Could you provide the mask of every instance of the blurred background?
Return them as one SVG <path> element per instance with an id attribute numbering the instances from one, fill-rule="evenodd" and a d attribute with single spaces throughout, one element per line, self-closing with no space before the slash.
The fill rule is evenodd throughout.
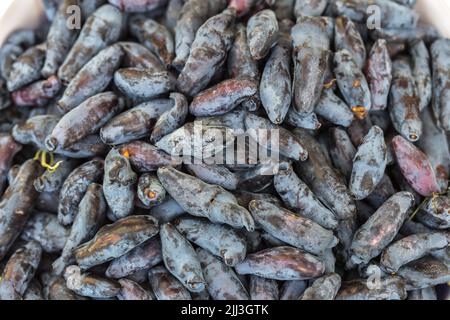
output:
<path id="1" fill-rule="evenodd" d="M 0 0 L 0 46 L 11 31 L 20 28 L 34 28 L 39 24 L 40 20 L 44 18 L 42 2 L 41 0 Z M 424 20 L 429 22 L 436 26 L 446 38 L 450 38 L 450 19 L 447 18 L 450 16 L 450 0 L 417 0 L 417 10 L 421 13 Z"/>
<path id="2" fill-rule="evenodd" d="M 41 19 L 44 19 L 42 0 L 0 0 L 0 46 L 6 37 L 13 31 L 20 28 L 34 28 L 38 26 Z"/>

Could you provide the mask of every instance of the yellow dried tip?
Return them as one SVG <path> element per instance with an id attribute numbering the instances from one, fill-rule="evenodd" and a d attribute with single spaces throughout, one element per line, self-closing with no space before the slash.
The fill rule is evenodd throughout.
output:
<path id="1" fill-rule="evenodd" d="M 422 202 L 414 211 L 410 217 L 409 220 L 412 220 L 415 215 L 423 206 L 427 200 L 431 200 L 431 202 L 436 213 L 439 214 L 436 205 L 436 200 L 438 197 L 446 194 L 445 192 L 441 193 L 435 192 L 433 192 L 431 196 L 432 197 L 426 197 Z"/>
<path id="2" fill-rule="evenodd" d="M 433 208 L 437 215 L 438 213 L 438 212 L 436 204 L 436 200 L 440 194 L 436 192 L 433 192 L 432 195 L 431 200 L 433 207 Z"/>
<path id="3" fill-rule="evenodd" d="M 353 83 L 353 87 L 355 88 L 359 88 L 361 85 L 361 81 L 357 79 L 357 81 L 356 79 Z"/>
<path id="4" fill-rule="evenodd" d="M 52 166 L 47 164 L 44 167 L 51 173 L 55 172 L 59 166 L 63 161 L 58 161 L 57 163 Z"/>
<path id="5" fill-rule="evenodd" d="M 364 119 L 366 117 L 367 113 L 366 108 L 362 106 L 355 106 L 351 108 L 351 110 L 358 119 Z"/>
<path id="6" fill-rule="evenodd" d="M 417 135 L 413 133 L 414 134 L 410 134 L 409 136 L 410 140 L 414 140 L 413 141 L 417 140 L 418 136 Z"/>
<path id="7" fill-rule="evenodd" d="M 332 79 L 332 80 L 327 83 L 326 83 L 323 85 L 325 89 L 329 89 L 333 86 L 336 81 L 336 79 Z"/>
<path id="8" fill-rule="evenodd" d="M 150 192 L 147 192 L 147 196 L 151 199 L 152 199 L 152 200 L 156 198 L 157 196 L 156 192 L 152 191 L 148 191 Z"/>
<path id="9" fill-rule="evenodd" d="M 122 155 L 127 158 L 131 157 L 130 156 L 130 155 L 129 151 L 125 149 L 126 150 L 122 151 Z"/>
<path id="10" fill-rule="evenodd" d="M 35 154 L 34 158 L 32 159 L 38 161 L 38 159 L 39 161 L 42 153 L 43 152 L 45 151 L 42 150 L 38 150 Z"/>
<path id="11" fill-rule="evenodd" d="M 417 213 L 423 206 L 428 199 L 429 198 L 425 198 L 414 211 L 409 218 L 409 221 L 411 221 Z"/>
<path id="12" fill-rule="evenodd" d="M 51 173 L 54 173 L 63 161 L 58 161 L 55 165 L 54 162 L 54 157 L 53 153 L 49 153 L 43 150 L 38 150 L 35 155 L 36 156 L 32 159 L 35 160 L 40 161 L 41 166 L 46 169 Z M 47 154 L 48 154 L 50 158 L 50 162 L 47 162 Z"/>

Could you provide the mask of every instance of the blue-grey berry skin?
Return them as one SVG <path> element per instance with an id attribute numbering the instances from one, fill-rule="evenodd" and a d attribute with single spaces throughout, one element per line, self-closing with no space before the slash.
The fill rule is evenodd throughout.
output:
<path id="1" fill-rule="evenodd" d="M 2 88 L 7 92 L 7 80 L 11 71 L 13 65 L 17 57 L 21 55 L 25 51 L 19 45 L 13 44 L 8 42 L 4 43 L 0 51 L 0 66 L 1 74 L 3 79 Z"/>
<path id="2" fill-rule="evenodd" d="M 328 23 L 326 19 L 319 17 L 302 16 L 298 18 L 296 25 L 291 30 L 291 35 L 293 43 L 293 59 L 294 63 L 293 84 L 293 106 L 298 113 L 306 115 L 312 113 L 315 105 L 319 99 L 322 91 L 330 53 L 330 41 L 327 29 Z"/>
<path id="3" fill-rule="evenodd" d="M 89 1 L 83 0 L 85 1 L 81 1 L 80 6 L 83 18 L 85 20 L 89 17 L 100 7 L 106 3 L 106 1 L 104 0 L 95 0 Z"/>
<path id="4" fill-rule="evenodd" d="M 295 25 L 291 28 L 291 35 L 293 42 L 293 47 L 300 47 L 319 48 L 323 50 L 330 49 L 330 40 L 328 27 L 329 22 L 326 17 L 319 17 L 309 16 L 305 15 L 298 18 Z"/>
<path id="5" fill-rule="evenodd" d="M 287 246 L 282 246 L 267 249 L 248 255 L 244 261 L 236 265 L 235 269 L 238 274 L 251 274 L 266 278 L 278 280 L 301 280 L 313 278 L 320 276 L 324 273 L 325 266 L 322 260 L 315 256 L 295 248 Z"/>
<path id="6" fill-rule="evenodd" d="M 12 65 L 8 76 L 7 87 L 10 92 L 15 91 L 20 88 L 37 80 L 40 79 L 40 72 L 42 67 L 44 63 L 46 48 L 45 44 L 40 44 L 35 46 L 28 49 L 19 56 Z"/>
<path id="7" fill-rule="evenodd" d="M 0 110 L 3 110 L 7 108 L 11 105 L 11 101 L 9 93 L 6 87 L 6 83 L 3 79 L 1 80 L 0 81 Z M 0 70 L 2 69 L 0 66 Z M 1 62 L 1 60 L 0 60 L 0 64 Z M 0 58 L 1 59 L 1 56 L 0 57 Z"/>
<path id="8" fill-rule="evenodd" d="M 243 260 L 245 258 L 247 251 L 247 245 L 245 239 L 235 230 L 225 225 L 220 225 L 209 222 L 206 220 L 187 216 L 175 219 L 174 224 L 178 231 L 186 237 L 190 241 L 217 256 L 221 257 L 225 264 L 232 267 Z"/>
<path id="9" fill-rule="evenodd" d="M 65 113 L 78 106 L 88 98 L 93 96 L 105 90 L 113 78 L 114 73 L 119 67 L 122 61 L 124 54 L 122 49 L 119 45 L 115 44 L 102 50 L 87 63 L 76 75 L 69 83 L 62 97 L 58 102 L 58 105 Z"/>
<path id="10" fill-rule="evenodd" d="M 34 182 L 34 186 L 38 192 L 52 192 L 60 190 L 65 180 L 75 167 L 76 162 L 71 159 L 63 157 L 55 157 L 55 163 L 62 161 L 55 172 L 47 170 L 38 178 Z"/>
<path id="11" fill-rule="evenodd" d="M 224 126 L 233 130 L 236 135 L 241 134 L 245 131 L 245 126 L 244 121 L 247 111 L 242 107 L 238 107 L 223 115 L 215 116 L 201 117 L 197 117 L 196 120 L 201 122 L 203 125 L 210 126 L 208 125 L 215 126 Z"/>
<path id="12" fill-rule="evenodd" d="M 224 148 L 233 144 L 235 139 L 235 136 L 233 130 L 221 125 L 204 125 L 202 121 L 197 121 L 188 122 L 181 127 L 169 134 L 161 138 L 155 145 L 159 149 L 172 156 L 172 159 L 180 158 L 180 156 L 194 157 L 198 159 L 204 159 L 215 156 L 224 150 Z M 201 135 L 196 135 L 196 132 L 201 132 Z M 214 137 L 221 137 L 221 139 L 217 139 Z"/>
<path id="13" fill-rule="evenodd" d="M 150 209 L 150 214 L 156 218 L 162 223 L 169 222 L 182 215 L 186 212 L 178 203 L 177 201 L 172 198 L 168 195 L 166 195 L 165 201 L 159 205 L 155 206 Z"/>
<path id="14" fill-rule="evenodd" d="M 386 40 L 382 39 L 378 39 L 372 47 L 369 53 L 365 69 L 365 74 L 370 88 L 372 104 L 371 109 L 374 110 L 383 110 L 387 107 L 389 91 L 392 79 L 392 62 L 389 54 Z"/>
<path id="15" fill-rule="evenodd" d="M 295 108 L 291 107 L 288 111 L 285 120 L 286 123 L 294 127 L 315 130 L 319 129 L 322 125 L 317 116 L 316 113 L 303 114 L 296 111 Z"/>
<path id="16" fill-rule="evenodd" d="M 251 276 L 249 288 L 251 300 L 279 300 L 279 291 L 278 284 L 276 280 L 262 278 L 257 276 Z"/>
<path id="17" fill-rule="evenodd" d="M 211 297 L 215 300 L 249 300 L 249 294 L 240 280 L 232 268 L 226 265 L 216 257 L 207 251 L 200 248 L 197 248 L 196 252 L 200 262 L 207 285 L 207 289 Z"/>
<path id="18" fill-rule="evenodd" d="M 335 229 L 338 224 L 337 219 L 332 211 L 325 207 L 317 198 L 309 188 L 295 173 L 291 166 L 285 170 L 280 170 L 278 174 L 274 176 L 274 185 L 276 190 L 285 204 L 303 216 L 312 220 L 327 229 Z"/>
<path id="19" fill-rule="evenodd" d="M 89 186 L 93 182 L 97 182 L 102 178 L 104 166 L 104 161 L 100 159 L 95 159 L 90 161 L 89 161 L 74 169 L 64 182 L 60 192 L 58 210 L 58 219 L 62 225 L 71 225 L 77 212 L 78 206 Z"/>
<path id="20" fill-rule="evenodd" d="M 303 15 L 310 16 L 321 16 L 325 9 L 328 4 L 328 0 L 318 0 L 320 1 L 312 0 L 296 0 L 295 3 L 294 9 L 294 13 L 297 18 Z"/>
<path id="21" fill-rule="evenodd" d="M 48 33 L 46 42 L 47 46 L 45 62 L 41 72 L 44 77 L 48 77 L 56 74 L 58 69 L 63 62 L 68 52 L 78 36 L 79 30 L 75 28 L 71 29 L 68 27 L 67 20 L 69 17 L 68 10 L 71 6 L 78 5 L 79 1 L 75 0 L 65 0 L 60 2 Z"/>
<path id="22" fill-rule="evenodd" d="M 280 0 L 275 2 L 273 5 L 273 9 L 279 21 L 288 20 L 293 20 L 294 18 L 294 10 L 295 0 Z"/>
<path id="23" fill-rule="evenodd" d="M 99 265 L 119 257 L 127 253 L 136 247 L 154 236 L 159 232 L 158 227 L 158 223 L 156 219 L 150 216 L 145 215 L 138 215 L 134 216 L 129 216 L 116 221 L 112 224 L 103 226 L 91 240 L 82 244 L 74 250 L 74 256 L 79 266 L 84 270 L 88 269 L 94 266 Z"/>
<path id="24" fill-rule="evenodd" d="M 371 108 L 371 93 L 366 79 L 360 68 L 358 66 L 351 53 L 347 49 L 343 49 L 334 54 L 334 71 L 337 81 L 338 86 L 348 106 L 353 110 L 353 108 L 363 108 L 362 114 L 368 112 Z"/>
<path id="25" fill-rule="evenodd" d="M 28 118 L 26 122 L 15 125 L 12 130 L 12 134 L 15 140 L 22 144 L 31 144 L 41 149 L 45 149 L 45 140 L 48 135 L 50 135 L 56 125 L 59 121 L 59 117 L 55 115 L 40 115 Z"/>
<path id="26" fill-rule="evenodd" d="M 149 173 L 145 173 L 139 177 L 137 188 L 137 196 L 142 203 L 146 207 L 150 207 L 157 206 L 163 203 L 166 197 L 167 192 L 166 191 L 156 176 L 156 175 Z"/>
<path id="27" fill-rule="evenodd" d="M 413 29 L 389 28 L 379 28 L 373 31 L 370 36 L 374 39 L 381 39 L 389 41 L 388 47 L 395 48 L 395 50 L 391 52 L 393 56 L 404 50 L 406 48 L 401 49 L 401 43 L 410 43 L 415 44 L 423 40 L 428 43 L 430 43 L 440 38 L 441 36 L 438 30 L 432 25 L 425 24 L 420 22 L 417 27 Z M 390 44 L 396 44 L 393 46 Z"/>
<path id="28" fill-rule="evenodd" d="M 337 273 L 332 273 L 324 276 L 320 278 L 316 279 L 310 287 L 306 289 L 301 298 L 301 300 L 334 300 L 340 288 L 341 284 L 341 278 Z"/>
<path id="29" fill-rule="evenodd" d="M 407 296 L 406 286 L 404 281 L 401 277 L 395 276 L 387 276 L 389 277 L 382 278 L 378 286 L 370 289 L 367 285 L 367 279 L 347 281 L 343 281 L 340 289 L 336 297 L 336 300 L 404 300 Z"/>
<path id="30" fill-rule="evenodd" d="M 22 239 L 29 241 L 33 240 L 38 242 L 41 246 L 44 252 L 49 253 L 58 253 L 63 249 L 70 231 L 59 223 L 56 215 L 49 213 L 41 212 L 39 213 L 35 213 L 28 221 L 21 235 Z"/>
<path id="31" fill-rule="evenodd" d="M 274 184 L 275 188 L 285 204 L 303 216 L 316 222 L 325 228 L 330 229 L 335 229 L 337 226 L 337 220 L 333 212 L 326 208 L 312 192 L 309 188 L 295 173 L 292 167 L 290 167 L 286 170 L 281 170 L 278 174 L 274 176 Z"/>
<path id="32" fill-rule="evenodd" d="M 448 98 L 450 94 L 450 90 L 448 88 L 450 81 L 449 77 L 450 65 L 450 41 L 447 39 L 439 39 L 434 42 L 431 47 L 430 50 L 432 61 L 432 76 L 433 86 L 432 109 L 438 125 L 441 128 L 446 131 L 450 131 L 450 106 Z"/>
<path id="33" fill-rule="evenodd" d="M 135 99 L 148 100 L 169 92 L 175 88 L 174 84 L 174 80 L 171 74 L 167 71 L 153 71 L 145 69 L 140 69 L 135 67 L 133 68 L 125 68 L 117 70 L 114 75 L 114 83 L 124 95 L 131 99 Z"/>
<path id="34" fill-rule="evenodd" d="M 236 190 L 239 180 L 238 176 L 233 172 L 224 166 L 217 165 L 197 164 L 186 164 L 187 170 L 197 177 L 205 182 L 217 185 L 222 187 L 228 190 Z"/>
<path id="35" fill-rule="evenodd" d="M 130 300 L 134 301 L 141 300 L 153 300 L 153 299 L 150 293 L 139 285 L 139 284 L 129 279 L 124 278 L 126 279 L 121 279 L 118 281 L 121 286 L 120 292 L 119 292 L 118 296 L 117 296 L 119 300 Z"/>
<path id="36" fill-rule="evenodd" d="M 148 271 L 148 278 L 150 286 L 157 300 L 192 300 L 191 294 L 182 283 L 175 278 L 164 266 L 156 266 Z"/>
<path id="37" fill-rule="evenodd" d="M 82 273 L 81 269 L 78 266 L 72 265 L 65 269 L 64 273 L 64 277 L 66 281 L 66 286 L 77 294 L 81 296 L 92 298 L 100 299 L 104 299 L 116 297 L 119 293 L 121 288 L 120 284 L 114 280 L 104 278 L 95 274 L 87 273 Z"/>
<path id="38" fill-rule="evenodd" d="M 30 282 L 33 278 L 41 261 L 42 248 L 38 242 L 31 240 L 14 252 L 7 262 L 3 271 L 0 286 L 0 300 L 21 300 L 23 295 L 26 291 Z"/>
<path id="39" fill-rule="evenodd" d="M 444 130 L 442 130 L 437 126 L 432 114 L 432 110 L 428 108 L 421 113 L 421 117 L 423 125 L 423 129 L 421 138 L 418 142 L 418 147 L 426 154 L 434 169 L 437 181 L 442 190 L 446 189 L 448 185 L 448 181 L 449 171 L 448 167 L 450 163 L 450 152 L 448 148 L 438 147 L 448 145 L 448 140 Z"/>
<path id="40" fill-rule="evenodd" d="M 189 57 L 190 51 L 196 37 L 196 33 L 207 19 L 220 13 L 226 6 L 226 1 L 222 0 L 217 1 L 213 0 L 204 1 L 200 0 L 191 0 L 189 1 L 185 1 L 180 13 L 174 29 L 175 33 L 175 52 L 176 56 L 173 62 L 174 67 L 178 70 L 181 71 Z"/>
<path id="41" fill-rule="evenodd" d="M 340 16 L 335 19 L 335 39 L 334 39 L 336 51 L 347 49 L 352 55 L 357 65 L 360 69 L 364 69 L 366 58 L 366 51 L 363 39 L 356 28 L 355 24 L 349 18 Z"/>
<path id="42" fill-rule="evenodd" d="M 380 13 L 383 18 L 381 21 L 381 27 L 392 28 L 406 28 L 413 29 L 416 27 L 419 20 L 419 14 L 411 8 L 399 4 L 393 1 L 385 0 L 377 0 L 369 3 L 371 4 L 377 5 L 380 9 Z M 331 3 L 331 12 L 335 15 L 342 15 L 347 16 L 354 21 L 361 22 L 366 22 L 367 16 L 367 8 L 369 4 L 367 0 L 362 1 L 356 0 L 336 0 Z"/>
<path id="43" fill-rule="evenodd" d="M 141 271 L 146 270 L 155 266 L 162 262 L 161 241 L 157 236 L 152 238 L 141 245 L 133 249 L 126 254 L 112 261 L 105 273 L 106 276 L 117 279 L 126 277 Z"/>
<path id="44" fill-rule="evenodd" d="M 250 231 L 254 230 L 254 222 L 249 212 L 244 208 L 238 205 L 236 198 L 230 193 L 223 188 L 205 183 L 198 179 L 169 167 L 164 167 L 157 170 L 158 177 L 166 190 L 178 203 L 184 210 L 194 216 L 205 217 L 213 222 L 220 223 L 225 223 L 236 228 L 244 227 Z M 214 201 L 214 205 L 210 204 Z"/>
<path id="45" fill-rule="evenodd" d="M 0 154 L 1 152 L 0 161 L 0 174 L 2 175 L 0 179 L 0 193 L 3 193 L 7 180 L 11 186 L 17 174 L 18 170 L 14 170 L 14 177 L 10 178 L 9 173 L 13 167 L 13 161 L 16 154 L 20 152 L 22 148 L 21 144 L 17 143 L 14 138 L 14 136 L 10 134 L 5 133 L 0 135 Z"/>
<path id="46" fill-rule="evenodd" d="M 303 161 L 308 158 L 308 153 L 301 140 L 289 131 L 268 121 L 267 119 L 248 113 L 245 118 L 245 126 L 250 137 L 260 145 L 270 150 L 278 146 L 280 154 L 291 159 Z M 279 135 L 279 140 L 273 147 L 269 134 L 266 138 L 258 133 L 258 129 L 275 130 Z"/>
<path id="47" fill-rule="evenodd" d="M 320 145 L 315 138 L 310 135 L 306 130 L 297 128 L 293 132 L 307 148 L 309 156 L 308 160 L 295 163 L 295 169 L 300 178 L 310 187 L 312 191 L 319 199 L 322 203 L 332 210 L 338 219 L 348 219 L 354 217 L 356 209 L 354 202 L 346 185 L 334 168 L 328 165 Z"/>
<path id="48" fill-rule="evenodd" d="M 246 27 L 243 23 L 239 23 L 236 27 L 235 39 L 234 40 L 233 45 L 228 53 L 227 70 L 231 78 L 237 78 L 255 80 L 259 80 L 260 76 L 261 76 L 257 61 L 253 60 L 248 44 L 247 38 Z"/>
<path id="49" fill-rule="evenodd" d="M 292 24 L 286 20 L 281 22 L 279 39 L 277 44 L 271 51 L 269 58 L 265 65 L 261 78 L 259 90 L 262 104 L 270 120 L 276 124 L 282 124 L 291 104 L 292 93 L 291 60 L 292 46 L 290 42 L 290 33 L 289 31 Z"/>
<path id="50" fill-rule="evenodd" d="M 128 142 L 148 136 L 158 120 L 164 113 L 169 111 L 174 105 L 173 101 L 169 99 L 152 99 L 152 100 L 142 103 L 126 111 L 119 114 L 110 120 L 101 128 L 100 133 L 101 138 L 104 143 L 112 145 L 122 144 Z"/>
<path id="51" fill-rule="evenodd" d="M 421 137 L 423 125 L 420 116 L 420 101 L 412 73 L 411 67 L 407 59 L 399 58 L 393 61 L 393 78 L 389 98 L 389 110 L 393 126 L 402 136 L 412 142 L 417 141 Z"/>
<path id="52" fill-rule="evenodd" d="M 315 105 L 320 98 L 323 87 L 324 79 L 329 55 L 329 51 L 316 48 L 304 47 L 298 49 L 294 47 L 295 58 L 294 63 L 293 86 L 293 97 L 295 110 L 302 114 L 308 114 L 314 111 Z"/>
<path id="53" fill-rule="evenodd" d="M 335 95 L 331 89 L 324 89 L 319 100 L 314 109 L 315 113 L 336 125 L 347 127 L 352 123 L 354 116 L 349 107 L 339 97 Z"/>
<path id="54" fill-rule="evenodd" d="M 275 13 L 271 9 L 267 9 L 259 12 L 253 15 L 249 20 L 247 24 L 247 36 L 249 47 L 249 49 L 254 60 L 260 60 L 264 58 L 272 47 L 276 42 L 277 37 L 279 29 L 278 22 L 276 18 Z"/>
<path id="55" fill-rule="evenodd" d="M 107 204 L 103 192 L 103 186 L 97 183 L 91 183 L 88 187 L 78 206 L 78 210 L 70 230 L 70 234 L 69 234 L 62 250 L 61 256 L 53 262 L 52 266 L 55 274 L 62 274 L 64 267 L 70 262 L 73 257 L 72 253 L 75 248 L 82 243 L 91 239 L 95 234 L 104 222 L 106 213 Z"/>
<path id="56" fill-rule="evenodd" d="M 417 220 L 426 226 L 435 229 L 441 230 L 449 228 L 450 224 L 450 215 L 448 214 L 450 207 L 450 198 L 446 195 L 437 195 L 436 197 L 424 200 L 425 202 L 421 209 L 417 212 Z"/>
<path id="57" fill-rule="evenodd" d="M 256 167 L 243 171 L 235 173 L 238 177 L 238 182 L 237 189 L 242 189 L 250 191 L 255 193 L 263 191 L 271 185 L 273 181 L 272 175 L 275 168 L 273 163 L 269 163 L 267 164 L 257 165 Z M 265 174 L 261 174 L 263 171 Z"/>
<path id="58" fill-rule="evenodd" d="M 411 46 L 410 50 L 412 59 L 412 71 L 416 86 L 417 94 L 419 97 L 420 102 L 419 105 L 419 110 L 422 111 L 430 104 L 432 96 L 432 78 L 430 60 L 430 54 L 426 45 L 424 41 L 420 41 Z"/>
<path id="59" fill-rule="evenodd" d="M 280 206 L 282 206 L 282 202 L 279 198 L 274 195 L 267 193 L 257 193 L 248 191 L 240 190 L 236 190 L 233 194 L 235 195 L 239 204 L 240 205 L 247 208 L 249 204 L 252 200 L 262 200 L 270 202 Z"/>
<path id="60" fill-rule="evenodd" d="M 423 233 L 411 235 L 395 242 L 386 248 L 381 255 L 381 265 L 389 272 L 397 272 L 400 267 L 412 261 L 419 259 L 434 250 L 438 250 L 447 247 L 449 244 L 450 237 L 448 234 L 437 232 L 432 232 L 430 233 Z"/>
<path id="61" fill-rule="evenodd" d="M 403 278 L 406 284 L 406 289 L 409 290 L 421 289 L 447 283 L 450 279 L 450 272 L 448 263 L 435 258 L 427 256 L 417 260 L 413 261 L 399 269 L 398 275 Z"/>
<path id="62" fill-rule="evenodd" d="M 301 296 L 307 287 L 308 285 L 308 281 L 306 280 L 292 280 L 290 281 L 285 281 L 282 286 L 280 290 L 280 300 L 298 300 Z"/>
<path id="63" fill-rule="evenodd" d="M 33 181 L 41 174 L 42 170 L 37 161 L 30 159 L 23 163 L 13 184 L 8 187 L 4 193 L 0 202 L 0 257 L 2 260 L 20 234 L 32 212 L 33 205 L 38 197 L 38 193 L 33 186 Z"/>
<path id="64" fill-rule="evenodd" d="M 263 201 L 253 200 L 249 205 L 249 209 L 258 225 L 265 231 L 284 242 L 308 252 L 315 254 L 320 254 L 325 250 L 333 247 L 337 244 L 337 240 L 331 231 L 324 228 L 313 221 L 300 215 L 291 212 L 283 208 L 278 207 L 271 203 Z M 297 237 L 300 233 L 303 237 Z"/>
<path id="65" fill-rule="evenodd" d="M 244 104 L 250 101 L 257 94 L 258 90 L 257 86 L 254 80 L 240 79 L 228 79 L 217 84 L 201 92 L 195 96 L 189 107 L 189 112 L 195 116 L 215 116 L 224 114 L 232 110 L 240 104 Z"/>
<path id="66" fill-rule="evenodd" d="M 384 203 L 356 232 L 353 238 L 351 245 L 352 261 L 357 264 L 368 263 L 373 258 L 379 255 L 386 246 L 394 239 L 405 219 L 414 199 L 411 193 L 402 191 L 395 194 Z"/>
<path id="67" fill-rule="evenodd" d="M 329 150 L 332 161 L 334 166 L 348 181 L 351 175 L 353 164 L 353 159 L 356 153 L 356 149 L 353 144 L 346 130 L 342 128 L 338 127 L 332 127 L 329 131 L 330 150 Z"/>
<path id="68" fill-rule="evenodd" d="M 191 51 L 177 80 L 177 88 L 183 93 L 189 96 L 194 96 L 208 85 L 214 74 L 225 61 L 228 50 L 231 48 L 234 37 L 234 25 L 236 17 L 236 11 L 230 8 L 208 19 L 198 30 L 191 46 Z"/>
<path id="69" fill-rule="evenodd" d="M 386 200 L 396 192 L 396 190 L 394 186 L 392 181 L 386 173 L 385 173 L 376 187 L 372 192 L 366 199 L 366 200 L 372 207 L 377 208 L 381 206 Z"/>
<path id="70" fill-rule="evenodd" d="M 100 51 L 109 45 L 115 42 L 119 39 L 121 32 L 123 20 L 123 15 L 120 10 L 110 5 L 106 4 L 97 9 L 85 22 L 76 41 L 69 52 L 66 56 L 64 61 L 58 71 L 58 76 L 63 83 L 69 83 L 75 76 L 80 69 L 93 57 Z"/>
<path id="71" fill-rule="evenodd" d="M 372 193 L 382 179 L 386 167 L 387 157 L 383 131 L 377 126 L 373 126 L 369 131 L 358 148 L 353 161 L 353 166 L 350 181 L 350 190 L 357 200 L 362 200 Z"/>
<path id="72" fill-rule="evenodd" d="M 412 7 L 415 5 L 417 0 L 394 0 L 395 2 L 405 6 Z"/>
<path id="73" fill-rule="evenodd" d="M 105 170 L 103 182 L 103 190 L 105 198 L 114 215 L 119 219 L 127 216 L 131 214 L 134 208 L 134 201 L 136 193 L 137 174 L 132 170 L 131 165 L 128 159 L 122 155 L 120 153 L 117 149 L 111 149 L 105 159 Z"/>
<path id="74" fill-rule="evenodd" d="M 161 240 L 161 245 L 164 264 L 169 271 L 191 292 L 201 292 L 206 288 L 206 284 L 198 258 L 194 248 L 192 246 L 184 236 L 170 223 L 167 223 L 161 226 L 160 234 Z"/>
<path id="75" fill-rule="evenodd" d="M 143 69 L 147 69 L 156 72 L 160 72 L 165 70 L 165 67 L 154 53 L 139 43 L 123 41 L 116 43 L 122 48 L 124 55 L 122 65 L 127 68 L 127 67 L 131 67 Z"/>
<path id="76" fill-rule="evenodd" d="M 189 112 L 188 107 L 188 102 L 185 96 L 179 93 L 174 92 L 169 95 L 169 98 L 174 101 L 174 106 L 170 109 L 161 114 L 155 124 L 150 137 L 150 142 L 155 143 L 159 140 L 166 135 L 171 133 L 180 127 L 185 123 L 187 116 Z"/>
<path id="77" fill-rule="evenodd" d="M 122 111 L 125 105 L 123 98 L 118 96 L 112 92 L 104 92 L 90 97 L 81 104 L 64 115 L 59 121 L 45 141 L 46 150 L 53 152 L 59 148 L 69 148 L 75 143 L 90 135 L 98 132 L 102 126 L 106 124 L 109 120 Z"/>
<path id="78" fill-rule="evenodd" d="M 157 55 L 163 64 L 167 66 L 171 65 L 175 51 L 173 37 L 168 28 L 164 25 L 159 23 L 152 19 L 146 18 L 144 16 L 136 15 L 131 18 L 129 22 L 130 33 L 135 37 L 145 46 Z"/>
<path id="79" fill-rule="evenodd" d="M 419 222 L 411 220 L 407 221 L 405 221 L 405 222 L 400 230 L 400 234 L 407 236 L 419 233 L 425 233 L 432 232 L 432 229 Z"/>

